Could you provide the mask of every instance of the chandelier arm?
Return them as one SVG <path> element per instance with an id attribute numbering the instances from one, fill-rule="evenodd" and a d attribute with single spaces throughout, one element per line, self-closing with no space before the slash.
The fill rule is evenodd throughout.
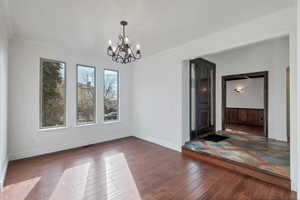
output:
<path id="1" fill-rule="evenodd" d="M 124 59 L 121 59 L 122 64 L 126 64 L 126 58 L 122 58 Z"/>
<path id="2" fill-rule="evenodd" d="M 116 59 L 118 59 L 120 51 L 120 46 L 118 45 L 115 52 Z"/>
<path id="3" fill-rule="evenodd" d="M 119 63 L 119 59 L 120 55 L 119 56 L 120 50 L 120 46 L 118 45 L 115 52 L 114 58 L 115 62 Z"/>
<path id="4" fill-rule="evenodd" d="M 134 60 L 137 60 L 141 58 L 141 54 L 140 53 L 138 54 L 136 53 L 141 51 L 139 50 L 138 49 L 135 53 L 131 48 L 130 46 L 130 48 L 134 58 Z M 140 56 L 137 56 L 138 55 Z"/>
<path id="5" fill-rule="evenodd" d="M 131 47 L 130 45 L 129 48 L 131 52 L 131 54 L 135 61 L 136 57 L 136 56 L 134 52 Z"/>
<path id="6" fill-rule="evenodd" d="M 113 56 L 113 51 L 108 48 L 107 50 L 107 54 L 110 56 Z"/>
<path id="7" fill-rule="evenodd" d="M 124 60 L 123 56 L 122 56 L 119 54 L 117 54 L 116 61 L 117 59 L 118 63 L 123 61 L 121 60 Z"/>
<path id="8" fill-rule="evenodd" d="M 131 57 L 132 62 L 134 62 L 136 59 L 134 55 Z"/>

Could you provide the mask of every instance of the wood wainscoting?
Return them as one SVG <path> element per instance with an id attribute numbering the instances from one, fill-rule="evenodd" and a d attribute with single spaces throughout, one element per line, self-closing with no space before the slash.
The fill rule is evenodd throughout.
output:
<path id="1" fill-rule="evenodd" d="M 225 111 L 225 123 L 228 124 L 238 124 L 254 126 L 264 126 L 264 109 L 260 109 L 240 108 L 226 108 Z"/>

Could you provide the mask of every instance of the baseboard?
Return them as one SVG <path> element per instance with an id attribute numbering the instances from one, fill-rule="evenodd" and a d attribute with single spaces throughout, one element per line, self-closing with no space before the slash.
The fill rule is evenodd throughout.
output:
<path id="1" fill-rule="evenodd" d="M 5 178 L 6 177 L 6 173 L 8 165 L 9 159 L 8 161 L 8 156 L 7 156 L 3 164 L 3 167 L 0 172 L 0 192 L 3 190 Z"/>
<path id="2" fill-rule="evenodd" d="M 282 139 L 274 138 L 269 138 L 271 137 L 267 138 L 278 142 L 285 142 L 286 144 L 287 140 L 288 139 L 284 139 L 280 138 Z"/>
<path id="3" fill-rule="evenodd" d="M 9 153 L 9 160 L 14 161 L 12 160 L 16 160 L 33 157 L 46 154 L 53 153 L 61 151 L 73 149 L 83 147 L 81 146 L 85 146 L 99 143 L 111 141 L 113 140 L 125 138 L 131 136 L 129 135 L 126 135 L 122 136 L 118 136 L 110 138 L 104 139 L 99 139 L 92 141 L 85 142 L 80 144 L 73 144 L 51 147 L 47 147 L 31 149 L 28 151 L 19 152 Z"/>
<path id="4" fill-rule="evenodd" d="M 136 137 L 143 140 L 159 145 L 173 150 L 181 152 L 181 145 L 180 147 L 176 145 L 171 143 L 164 140 L 159 139 L 154 137 L 149 136 L 133 135 Z"/>
<path id="5" fill-rule="evenodd" d="M 10 153 L 9 156 L 9 160 L 13 161 L 14 160 L 22 159 L 41 155 L 67 150 L 77 148 L 84 146 L 89 145 L 110 141 L 124 138 L 132 136 L 130 135 L 124 135 L 126 136 L 118 137 L 114 137 L 107 139 L 98 140 L 87 142 L 81 144 L 57 146 L 53 147 L 47 147 L 31 149 L 28 151 Z M 181 152 L 181 146 L 178 146 L 169 142 L 154 137 L 148 136 L 134 135 L 134 137 L 151 142 L 164 147 L 177 151 Z"/>

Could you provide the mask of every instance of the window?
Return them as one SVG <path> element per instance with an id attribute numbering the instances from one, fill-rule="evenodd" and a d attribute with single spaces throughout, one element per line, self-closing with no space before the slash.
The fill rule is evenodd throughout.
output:
<path id="1" fill-rule="evenodd" d="M 113 121 L 119 120 L 119 72 L 115 70 L 111 70 L 105 69 L 104 72 L 104 122 Z"/>
<path id="2" fill-rule="evenodd" d="M 77 125 L 97 123 L 96 122 L 96 71 L 95 67 L 81 65 L 77 65 Z"/>
<path id="3" fill-rule="evenodd" d="M 64 62 L 56 61 L 55 60 L 41 59 L 40 64 L 40 128 L 45 128 L 60 127 L 65 126 L 66 116 L 66 111 L 65 107 L 66 103 L 66 81 L 65 83 L 66 77 L 65 70 L 66 66 Z"/>

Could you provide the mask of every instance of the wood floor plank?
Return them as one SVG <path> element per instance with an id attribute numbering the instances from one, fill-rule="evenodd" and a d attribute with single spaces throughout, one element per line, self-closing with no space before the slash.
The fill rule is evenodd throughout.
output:
<path id="1" fill-rule="evenodd" d="M 178 152 L 132 137 L 98 144 L 85 148 L 79 148 L 31 158 L 14 161 L 9 163 L 4 191 L 0 195 L 0 200 L 63 200 L 67 199 L 78 200 L 162 200 L 229 199 L 296 199 L 295 193 L 242 175 L 183 155 Z"/>

